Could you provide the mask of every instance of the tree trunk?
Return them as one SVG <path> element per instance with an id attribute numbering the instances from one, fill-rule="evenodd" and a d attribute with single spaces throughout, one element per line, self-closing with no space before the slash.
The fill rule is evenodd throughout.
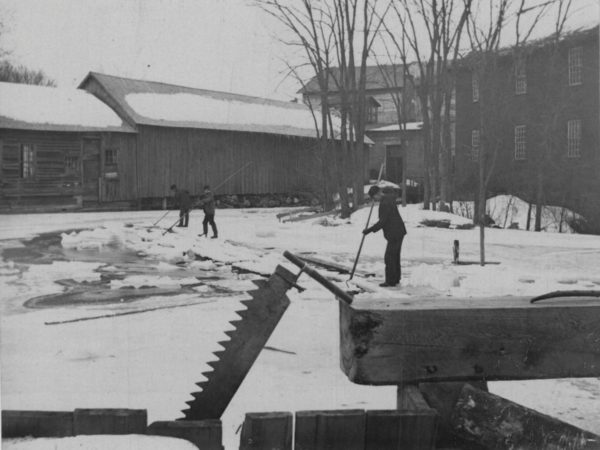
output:
<path id="1" fill-rule="evenodd" d="M 537 232 L 541 231 L 541 223 L 543 204 L 543 173 L 541 167 L 538 167 L 537 178 L 536 201 L 535 229 L 536 233 Z"/>

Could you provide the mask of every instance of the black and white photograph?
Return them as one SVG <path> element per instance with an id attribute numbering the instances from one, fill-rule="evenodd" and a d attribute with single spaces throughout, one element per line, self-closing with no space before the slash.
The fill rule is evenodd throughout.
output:
<path id="1" fill-rule="evenodd" d="M 600 450 L 600 0 L 0 0 L 0 373 L 1 449 L 21 450 Z"/>

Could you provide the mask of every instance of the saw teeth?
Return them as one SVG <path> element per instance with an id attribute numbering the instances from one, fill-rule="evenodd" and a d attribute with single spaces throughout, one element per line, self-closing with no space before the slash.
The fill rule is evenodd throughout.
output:
<path id="1" fill-rule="evenodd" d="M 229 324 L 227 331 L 223 331 L 225 340 L 219 341 L 218 345 L 224 349 L 212 352 L 217 359 L 205 363 L 207 370 L 201 374 L 205 380 L 195 383 L 202 391 L 191 393 L 193 399 L 185 403 L 190 407 L 182 411 L 186 420 L 202 420 L 210 418 L 220 418 L 272 332 L 290 303 L 285 294 L 289 288 L 289 283 L 283 282 L 294 275 L 279 265 L 275 273 L 267 280 L 255 280 L 253 290 L 244 294 L 244 298 L 239 300 L 239 311 L 234 311 L 237 315 Z"/>

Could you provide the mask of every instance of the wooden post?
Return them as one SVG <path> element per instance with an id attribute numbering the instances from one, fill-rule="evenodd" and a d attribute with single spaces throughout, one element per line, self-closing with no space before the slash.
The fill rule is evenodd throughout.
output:
<path id="1" fill-rule="evenodd" d="M 247 413 L 242 428 L 240 440 L 240 450 L 292 450 L 293 415 L 288 412 L 266 412 L 264 413 Z"/>
<path id="2" fill-rule="evenodd" d="M 335 410 L 333 411 L 297 411 L 296 417 L 295 450 L 364 450 L 366 416 L 364 410 Z"/>
<path id="3" fill-rule="evenodd" d="M 434 382 L 432 383 L 419 383 L 419 389 L 428 405 L 437 411 L 439 418 L 439 423 L 437 433 L 436 445 L 438 448 L 449 447 L 464 448 L 466 443 L 464 439 L 457 436 L 450 424 L 450 419 L 455 406 L 465 382 Z M 487 384 L 485 381 L 477 382 L 469 382 L 483 391 L 487 391 Z"/>
<path id="4" fill-rule="evenodd" d="M 462 389 L 452 413 L 451 424 L 455 432 L 466 439 L 488 448 L 501 450 L 517 449 L 540 450 L 557 449 L 580 450 L 600 450 L 600 436 L 590 433 L 551 417 L 537 412 L 497 396 L 465 384 Z"/>

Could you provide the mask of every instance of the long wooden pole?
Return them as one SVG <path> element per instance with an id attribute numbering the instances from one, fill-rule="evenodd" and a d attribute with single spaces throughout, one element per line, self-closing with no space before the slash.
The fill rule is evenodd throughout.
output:
<path id="1" fill-rule="evenodd" d="M 252 160 L 244 165 L 234 172 L 213 189 L 213 191 L 215 191 L 221 187 L 233 177 L 243 170 L 251 164 L 252 164 Z M 181 219 L 177 219 L 171 226 L 164 231 L 162 235 L 164 236 L 167 232 L 171 231 L 179 221 Z M 190 209 L 190 211 L 195 208 L 195 204 L 194 207 Z"/>
<path id="2" fill-rule="evenodd" d="M 366 236 L 367 235 L 363 234 L 361 240 L 358 250 L 349 279 L 348 280 L 352 280 L 354 274 L 358 263 L 359 258 L 364 242 Z M 368 228 L 373 210 L 375 202 L 372 198 L 371 200 L 371 204 L 366 224 L 364 229 Z M 377 181 L 377 185 L 381 180 L 383 169 L 385 166 L 385 160 L 381 165 Z"/>

